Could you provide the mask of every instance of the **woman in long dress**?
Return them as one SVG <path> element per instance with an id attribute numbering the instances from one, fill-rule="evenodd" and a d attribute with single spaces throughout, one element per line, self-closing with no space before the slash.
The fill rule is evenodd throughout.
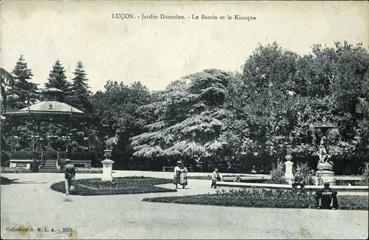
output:
<path id="1" fill-rule="evenodd" d="M 178 188 L 178 184 L 180 183 L 180 179 L 181 171 L 180 166 L 181 162 L 179 161 L 178 161 L 176 166 L 174 168 L 174 179 L 173 183 L 175 184 L 176 188 Z"/>
<path id="2" fill-rule="evenodd" d="M 187 179 L 187 173 L 188 171 L 186 167 L 182 164 L 181 163 L 180 170 L 180 183 L 182 186 L 182 188 L 186 188 L 184 187 L 188 184 Z"/>

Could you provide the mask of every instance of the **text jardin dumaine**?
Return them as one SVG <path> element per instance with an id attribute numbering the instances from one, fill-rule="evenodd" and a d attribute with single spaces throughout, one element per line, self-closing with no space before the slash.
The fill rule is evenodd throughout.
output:
<path id="1" fill-rule="evenodd" d="M 112 16 L 113 19 L 118 19 L 122 20 L 129 19 L 135 19 L 137 18 L 143 20 L 178 20 L 190 19 L 193 20 L 238 20 L 251 21 L 256 20 L 256 16 L 252 16 L 232 15 L 223 15 L 219 16 L 215 15 L 203 15 L 205 14 L 197 15 L 193 14 L 190 16 L 179 15 L 175 14 L 176 15 L 160 14 L 143 14 L 137 15 L 129 13 L 113 13 Z"/>

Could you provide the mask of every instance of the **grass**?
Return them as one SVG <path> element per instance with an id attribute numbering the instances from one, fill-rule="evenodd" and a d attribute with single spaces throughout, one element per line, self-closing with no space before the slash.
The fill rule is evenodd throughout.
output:
<path id="1" fill-rule="evenodd" d="M 298 194 L 290 190 L 280 190 L 252 189 L 245 189 L 241 190 L 218 191 L 216 194 L 206 194 L 187 196 L 159 197 L 142 199 L 143 201 L 156 202 L 172 203 L 187 204 L 208 205 L 228 206 L 247 207 L 279 208 L 315 208 L 315 201 L 313 193 L 309 192 L 302 192 Z M 339 207 L 340 209 L 363 210 L 368 210 L 368 196 L 338 196 Z"/>
<path id="2" fill-rule="evenodd" d="M 72 194 L 78 195 L 82 195 L 86 196 L 91 195 L 102 195 L 125 194 L 150 193 L 155 192 L 175 192 L 175 189 L 168 189 L 155 186 L 153 185 L 172 183 L 172 179 L 166 179 L 146 177 L 120 177 L 116 178 L 115 177 L 113 182 L 102 182 L 100 178 L 84 179 L 79 179 L 74 181 L 74 185 L 77 190 Z M 65 185 L 64 181 L 62 182 L 58 182 L 51 185 L 51 189 L 60 192 L 65 193 Z"/>

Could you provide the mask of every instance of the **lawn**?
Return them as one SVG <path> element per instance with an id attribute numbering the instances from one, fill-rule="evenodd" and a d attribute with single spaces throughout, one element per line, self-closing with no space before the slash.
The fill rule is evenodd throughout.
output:
<path id="1" fill-rule="evenodd" d="M 154 185 L 171 183 L 173 181 L 169 179 L 154 178 L 148 177 L 120 177 L 116 178 L 115 177 L 113 182 L 102 182 L 100 178 L 84 179 L 77 179 L 74 183 L 76 190 L 73 194 L 78 195 L 101 195 L 124 194 L 150 193 L 155 192 L 174 192 L 177 190 L 173 189 L 162 188 Z M 58 182 L 51 185 L 51 189 L 60 192 L 65 193 L 65 185 L 64 181 L 62 182 Z"/>
<path id="2" fill-rule="evenodd" d="M 172 203 L 187 204 L 210 205 L 230 206 L 247 207 L 279 208 L 315 208 L 315 201 L 313 193 L 307 192 L 296 193 L 291 190 L 280 190 L 248 189 L 246 190 L 239 190 L 219 191 L 215 194 L 206 194 L 187 196 L 158 197 L 152 198 L 146 198 L 142 201 Z M 339 209 L 368 210 L 368 196 L 340 196 L 338 194 Z"/>

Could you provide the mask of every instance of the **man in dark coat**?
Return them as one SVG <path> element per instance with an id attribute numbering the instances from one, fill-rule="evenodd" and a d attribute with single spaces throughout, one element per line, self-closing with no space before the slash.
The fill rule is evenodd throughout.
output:
<path id="1" fill-rule="evenodd" d="M 337 192 L 333 189 L 329 187 L 329 182 L 324 182 L 324 188 L 321 189 L 316 192 L 315 195 L 316 203 L 318 208 L 323 209 L 338 209 L 338 203 L 337 196 Z"/>
<path id="2" fill-rule="evenodd" d="M 66 159 L 65 162 L 66 162 L 65 169 L 65 188 L 66 188 L 65 192 L 68 196 L 69 195 L 69 191 L 72 184 L 72 180 L 74 180 L 76 171 L 73 164 L 71 164 L 70 159 Z"/>

